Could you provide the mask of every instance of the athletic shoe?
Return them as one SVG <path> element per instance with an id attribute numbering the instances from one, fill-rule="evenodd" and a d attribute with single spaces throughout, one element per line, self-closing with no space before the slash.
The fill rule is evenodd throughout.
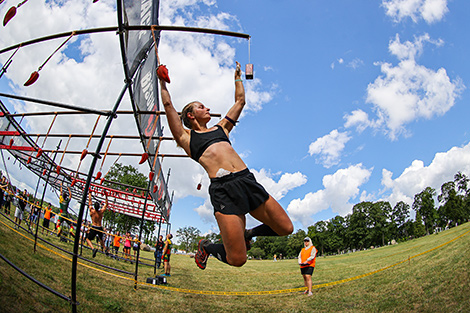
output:
<path id="1" fill-rule="evenodd" d="M 210 241 L 206 239 L 201 239 L 198 244 L 198 248 L 197 252 L 195 256 L 195 261 L 198 267 L 203 270 L 205 269 L 207 264 L 207 260 L 209 256 L 209 254 L 205 251 L 204 246 L 205 245 L 210 243 Z"/>
<path id="2" fill-rule="evenodd" d="M 92 254 L 93 258 L 95 258 L 98 251 L 98 249 L 96 248 L 94 249 L 93 250 L 93 256 Z"/>

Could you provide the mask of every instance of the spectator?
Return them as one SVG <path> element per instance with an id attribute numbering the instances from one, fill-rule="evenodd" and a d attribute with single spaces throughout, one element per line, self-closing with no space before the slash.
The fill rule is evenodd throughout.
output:
<path id="1" fill-rule="evenodd" d="M 162 255 L 163 250 L 164 246 L 163 237 L 164 236 L 160 235 L 158 240 L 155 245 L 156 250 L 154 256 L 155 254 L 156 264 L 157 268 L 159 269 L 161 265 Z"/>
<path id="2" fill-rule="evenodd" d="M 312 290 L 312 276 L 315 266 L 317 250 L 313 245 L 311 240 L 308 236 L 304 240 L 304 247 L 299 254 L 298 258 L 298 262 L 300 266 L 302 277 L 303 275 L 305 287 L 308 289 L 303 293 L 309 296 L 313 295 Z"/>
<path id="3" fill-rule="evenodd" d="M 45 211 L 43 221 L 43 225 L 42 234 L 44 234 L 44 230 L 46 229 L 46 236 L 49 230 L 49 226 L 51 217 L 51 205 L 49 202 L 47 206 L 45 209 Z"/>
<path id="4" fill-rule="evenodd" d="M 15 223 L 18 224 L 14 226 L 17 230 L 21 224 L 21 222 L 23 219 L 23 217 L 26 205 L 25 199 L 22 197 L 26 197 L 26 193 L 22 195 L 20 191 L 17 199 L 18 203 L 15 211 Z"/>
<path id="5" fill-rule="evenodd" d="M 129 262 L 131 262 L 130 249 L 131 251 L 131 243 L 132 239 L 130 234 L 131 233 L 127 232 L 125 237 L 125 241 L 123 250 L 125 261 L 126 263 L 126 259 L 129 259 Z"/>
<path id="6" fill-rule="evenodd" d="M 170 263 L 170 257 L 171 253 L 172 245 L 171 239 L 173 238 L 172 234 L 168 234 L 166 238 L 165 245 L 163 249 L 163 258 L 165 273 L 163 276 L 171 276 L 170 273 L 171 268 Z"/>
<path id="7" fill-rule="evenodd" d="M 120 245 L 122 238 L 119 231 L 118 230 L 114 236 L 113 245 L 114 254 L 116 255 L 116 259 L 117 258 L 120 246 Z"/>

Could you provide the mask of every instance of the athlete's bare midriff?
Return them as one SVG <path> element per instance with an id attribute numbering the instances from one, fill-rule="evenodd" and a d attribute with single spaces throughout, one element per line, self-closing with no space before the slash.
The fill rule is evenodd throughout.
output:
<path id="1" fill-rule="evenodd" d="M 223 169 L 230 172 L 238 172 L 247 168 L 246 164 L 243 161 L 233 148 L 228 142 L 218 142 L 208 147 L 199 159 L 199 163 L 204 167 L 210 178 L 215 178 L 219 169 Z"/>

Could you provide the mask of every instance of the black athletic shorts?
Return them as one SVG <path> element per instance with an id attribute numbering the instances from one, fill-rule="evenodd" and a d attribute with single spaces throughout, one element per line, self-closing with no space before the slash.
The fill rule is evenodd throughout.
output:
<path id="1" fill-rule="evenodd" d="M 223 214 L 234 215 L 244 215 L 256 209 L 268 199 L 269 195 L 264 188 L 256 180 L 253 174 L 247 169 L 218 178 L 211 178 L 211 184 L 209 188 L 209 192 L 212 204 L 214 208 L 214 213 L 219 212 Z"/>
<path id="2" fill-rule="evenodd" d="M 103 227 L 93 226 L 92 226 L 87 236 L 87 239 L 92 240 L 95 238 L 96 235 L 101 241 L 103 238 Z"/>
<path id="3" fill-rule="evenodd" d="M 310 277 L 313 273 L 314 269 L 315 268 L 310 266 L 308 267 L 301 268 L 301 274 L 304 275 L 310 275 Z"/>

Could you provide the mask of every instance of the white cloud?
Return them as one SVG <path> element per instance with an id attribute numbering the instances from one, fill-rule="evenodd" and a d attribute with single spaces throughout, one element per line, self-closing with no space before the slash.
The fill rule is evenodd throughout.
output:
<path id="1" fill-rule="evenodd" d="M 364 65 L 364 63 L 361 59 L 357 58 L 355 58 L 355 59 L 349 62 L 347 66 L 353 69 L 356 69 L 363 65 Z"/>
<path id="2" fill-rule="evenodd" d="M 255 176 L 258 182 L 265 187 L 266 190 L 278 201 L 284 197 L 289 191 L 298 187 L 305 184 L 307 180 L 306 176 L 299 172 L 293 173 L 283 173 L 277 182 L 272 178 L 279 175 L 273 175 L 268 171 L 264 169 L 257 171 L 251 168 L 251 171 Z"/>
<path id="3" fill-rule="evenodd" d="M 395 67 L 388 63 L 380 63 L 383 75 L 379 77 L 367 87 L 367 103 L 373 103 L 377 118 L 373 123 L 375 127 L 383 127 L 384 132 L 394 141 L 399 135 L 407 133 L 405 125 L 420 118 L 428 119 L 445 114 L 454 104 L 456 99 L 465 87 L 459 78 L 451 81 L 445 69 L 441 68 L 436 71 L 415 63 L 415 57 L 421 53 L 423 41 L 430 42 L 440 46 L 441 41 L 432 41 L 427 34 L 418 38 L 413 42 L 401 43 L 398 35 L 390 43 L 390 51 L 400 59 L 400 63 Z"/>
<path id="4" fill-rule="evenodd" d="M 349 114 L 344 115 L 344 119 L 346 120 L 344 125 L 346 128 L 355 127 L 358 132 L 361 132 L 368 127 L 371 126 L 371 122 L 369 120 L 368 114 L 360 109 L 356 109 L 358 110 L 355 110 Z"/>
<path id="5" fill-rule="evenodd" d="M 442 46 L 444 43 L 442 39 L 435 40 L 431 39 L 427 33 L 415 38 L 414 42 L 407 41 L 403 43 L 401 42 L 398 34 L 397 33 L 394 40 L 390 40 L 389 45 L 389 50 L 391 54 L 396 56 L 400 60 L 414 60 L 418 57 L 423 53 L 424 45 L 427 42 L 433 44 L 438 47 Z"/>
<path id="6" fill-rule="evenodd" d="M 386 15 L 392 17 L 396 22 L 400 22 L 404 19 L 410 17 L 416 24 L 421 19 L 425 20 L 429 24 L 440 21 L 448 11 L 447 4 L 447 0 L 383 0 L 382 4 L 386 11 Z"/>
<path id="7" fill-rule="evenodd" d="M 454 147 L 445 152 L 437 153 L 429 166 L 425 166 L 423 161 L 419 160 L 414 160 L 411 165 L 407 168 L 396 179 L 392 179 L 393 173 L 385 169 L 382 172 L 382 184 L 385 188 L 385 191 L 389 190 L 391 192 L 387 199 L 393 206 L 399 201 L 405 201 L 411 205 L 414 199 L 414 195 L 419 193 L 429 186 L 435 189 L 438 194 L 443 183 L 453 180 L 453 176 L 460 171 L 464 173 L 468 176 L 470 173 L 470 163 L 467 161 L 470 160 L 470 143 L 462 147 Z"/>
<path id="8" fill-rule="evenodd" d="M 360 191 L 359 187 L 367 182 L 373 170 L 364 168 L 362 164 L 357 164 L 344 169 L 340 169 L 333 174 L 324 176 L 323 181 L 324 188 L 315 192 L 311 192 L 305 195 L 304 199 L 296 199 L 290 202 L 287 209 L 288 213 L 294 221 L 300 221 L 305 228 L 313 222 L 313 215 L 331 207 L 332 211 L 340 215 L 344 216 L 351 212 L 353 206 L 349 201 L 358 196 Z"/>
<path id="9" fill-rule="evenodd" d="M 318 155 L 317 162 L 321 163 L 324 167 L 328 168 L 339 163 L 341 156 L 341 154 L 345 147 L 345 145 L 351 138 L 347 132 L 340 132 L 337 130 L 332 130 L 329 134 L 317 139 L 317 140 L 309 145 L 309 155 Z"/>

